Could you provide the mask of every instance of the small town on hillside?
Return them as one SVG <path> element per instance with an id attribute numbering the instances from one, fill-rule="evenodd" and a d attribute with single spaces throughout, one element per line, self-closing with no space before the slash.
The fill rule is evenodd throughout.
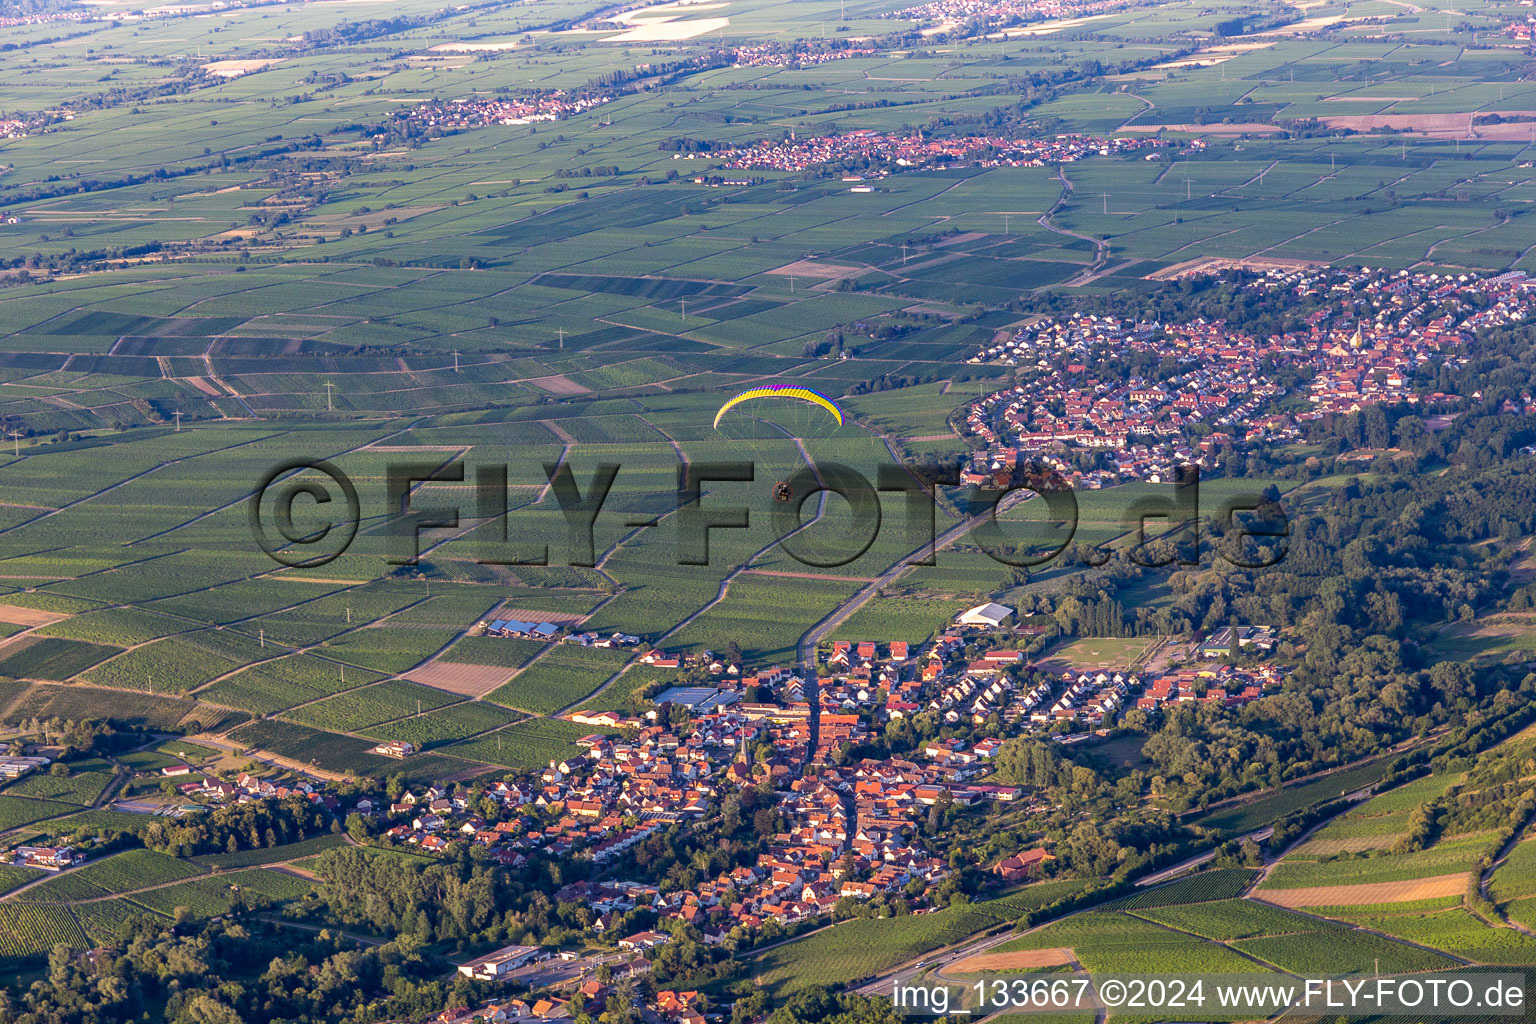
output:
<path id="1" fill-rule="evenodd" d="M 1299 329 L 1263 339 L 1229 329 L 1222 320 L 1169 324 L 1084 314 L 1041 318 L 973 356 L 970 363 L 1017 367 L 1023 382 L 975 401 L 964 418 L 967 435 L 986 448 L 976 454 L 965 483 L 982 483 L 1021 460 L 1036 460 L 1073 474 L 1073 484 L 1092 489 L 1128 480 L 1167 481 L 1178 464 L 1217 468 L 1224 453 L 1297 441 L 1311 422 L 1381 404 L 1416 404 L 1429 417 L 1444 395 L 1416 390 L 1420 371 L 1432 363 L 1457 363 L 1457 354 L 1478 331 L 1525 321 L 1536 298 L 1536 284 L 1520 271 L 1490 277 L 1368 270 L 1271 269 L 1244 288 L 1325 301 Z M 1101 359 L 1115 350 L 1155 357 L 1167 371 L 1156 379 L 1105 373 Z M 1302 400 L 1278 405 L 1293 393 L 1277 379 L 1280 371 L 1299 371 L 1307 377 Z M 1065 455 L 1096 452 L 1089 464 Z M 1536 409 L 1528 393 L 1521 413 Z"/>
<path id="2" fill-rule="evenodd" d="M 590 861 L 592 876 L 551 894 L 557 903 L 583 905 L 588 948 L 506 947 L 463 962 L 460 973 L 506 992 L 471 1013 L 485 1020 L 569 1018 L 572 998 L 589 1012 L 599 1009 L 617 981 L 645 974 L 651 957 L 683 928 L 694 929 L 704 942 L 733 948 L 863 913 L 862 906 L 900 902 L 905 913 L 940 908 L 956 862 L 930 846 L 933 816 L 992 804 L 1032 815 L 1051 812 L 1028 788 L 988 780 L 1005 737 L 1032 733 L 1067 747 L 1102 742 L 1126 713 L 1152 717 L 1172 702 L 1233 711 L 1278 690 L 1285 671 L 1269 658 L 1282 638 L 1269 627 L 1224 626 L 1179 643 L 1148 640 L 1136 664 L 1091 669 L 1019 649 L 1040 638 L 1039 623 L 1020 621 L 1014 609 L 990 601 L 962 612 L 930 642 L 833 640 L 820 646 L 814 679 L 781 666 L 750 667 L 707 650 L 683 655 L 652 647 L 636 663 L 677 677 L 652 689 L 644 714 L 587 710 L 566 717 L 593 730 L 576 743 L 580 751 L 525 776 L 397 788 L 398 793 L 339 796 L 332 785 L 303 775 L 241 772 L 228 779 L 181 763 L 159 770 L 170 804 L 140 810 L 176 816 L 215 806 L 297 798 L 381 845 L 443 858 L 471 848 L 505 868 L 521 870 L 535 858 Z M 672 827 L 738 811 L 745 790 L 767 794 L 768 848 L 754 862 L 684 889 L 632 875 L 634 847 Z M 562 631 L 548 624 L 493 617 L 472 627 L 473 635 L 633 647 L 639 637 Z M 1000 888 L 1049 876 L 1053 854 L 1043 845 L 1019 849 L 984 867 Z M 922 715 L 939 729 L 906 756 L 873 758 L 854 753 L 875 732 L 910 729 Z M 11 852 L 16 864 L 58 872 L 90 863 L 98 849 L 22 846 Z M 662 989 L 645 1007 L 659 1021 L 697 1022 L 704 1005 L 695 994 Z M 16 755 L 0 758 L 0 772 L 11 778 L 48 770 L 49 757 Z M 408 742 L 386 739 L 374 750 L 407 762 L 418 751 Z M 438 1018 L 447 1024 L 468 1018 L 467 1007 L 453 1007 Z"/>

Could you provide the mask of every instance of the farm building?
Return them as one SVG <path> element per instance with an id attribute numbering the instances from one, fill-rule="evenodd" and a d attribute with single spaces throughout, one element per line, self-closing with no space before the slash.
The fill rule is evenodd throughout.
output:
<path id="1" fill-rule="evenodd" d="M 71 847 L 45 847 L 19 846 L 14 853 L 14 863 L 30 867 L 55 871 L 75 864 L 75 853 Z"/>
<path id="2" fill-rule="evenodd" d="M 467 977 L 479 980 L 495 980 L 539 958 L 541 951 L 539 946 L 513 945 L 460 965 L 457 971 Z"/>
<path id="3" fill-rule="evenodd" d="M 496 619 L 485 625 L 484 632 L 486 636 L 505 637 L 528 637 L 538 639 L 550 639 L 558 634 L 559 628 L 552 623 L 544 622 L 537 623 L 514 619 Z"/>
<path id="4" fill-rule="evenodd" d="M 403 759 L 415 753 L 415 745 L 409 742 L 398 740 L 389 740 L 381 743 L 372 748 L 372 752 L 378 754 L 399 759 Z"/>
<path id="5" fill-rule="evenodd" d="M 17 779 L 33 770 L 42 768 L 50 763 L 50 759 L 46 757 L 18 757 L 0 757 L 0 779 L 10 780 Z"/>
<path id="6" fill-rule="evenodd" d="M 961 613 L 957 618 L 957 622 L 962 625 L 977 626 L 995 628 L 1012 615 L 1014 610 L 996 603 L 988 602 Z"/>

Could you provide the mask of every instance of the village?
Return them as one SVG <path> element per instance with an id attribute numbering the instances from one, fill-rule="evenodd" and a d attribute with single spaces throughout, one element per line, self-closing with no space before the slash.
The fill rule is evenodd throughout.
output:
<path id="1" fill-rule="evenodd" d="M 1003 26 L 1052 19 L 1071 19 L 1104 12 L 1125 6 L 1124 0 L 1084 0 L 1078 4 L 1059 0 L 933 0 L 928 2 L 890 12 L 882 17 L 908 20 L 927 25 L 953 25 L 972 20 L 981 21 L 991 25 Z"/>
<path id="2" fill-rule="evenodd" d="M 1328 297 L 1328 305 L 1305 317 L 1305 329 L 1260 339 L 1229 328 L 1222 320 L 1167 324 L 1085 314 L 1040 319 L 971 357 L 972 364 L 998 364 L 1033 371 L 1028 381 L 983 397 L 966 413 L 965 432 L 983 446 L 964 482 L 981 483 L 1026 457 L 1074 474 L 1073 484 L 1091 489 L 1127 480 L 1166 481 L 1178 465 L 1216 466 L 1222 451 L 1299 440 L 1305 422 L 1381 404 L 1408 403 L 1431 408 L 1446 396 L 1414 390 L 1415 373 L 1434 359 L 1457 364 L 1459 352 L 1478 330 L 1520 322 L 1530 314 L 1536 286 L 1519 270 L 1488 278 L 1363 270 L 1271 270 L 1247 287 L 1302 297 Z M 1094 369 L 1105 353 L 1149 353 L 1180 368 L 1165 379 L 1113 378 Z M 1289 394 L 1270 368 L 1297 367 L 1308 373 L 1304 407 L 1285 412 L 1274 407 Z M 1097 464 L 1086 468 L 1061 455 L 1070 450 L 1099 450 Z"/>
<path id="3" fill-rule="evenodd" d="M 867 130 L 801 139 L 792 132 L 783 140 L 760 140 L 750 145 L 701 153 L 675 153 L 673 159 L 723 161 L 724 168 L 797 172 L 829 164 L 867 166 L 886 174 L 895 169 L 915 169 L 946 165 L 967 164 L 982 167 L 1033 167 L 1072 162 L 1091 156 L 1149 150 L 1148 159 L 1156 159 L 1157 151 L 1182 144 L 1159 137 L 1104 138 L 1080 135 L 1063 135 L 1041 138 L 1017 138 L 983 135 L 972 135 L 941 138 L 918 133 L 904 134 Z M 1201 141 L 1187 143 L 1192 148 L 1201 148 Z"/>
<path id="4" fill-rule="evenodd" d="M 953 626 L 927 643 L 832 641 L 819 651 L 816 686 L 785 667 L 746 670 L 706 651 L 686 656 L 650 649 L 640 663 L 707 677 L 708 681 L 661 688 L 644 714 L 588 710 L 567 717 L 595 731 L 578 742 L 584 753 L 554 762 L 533 777 L 452 791 L 438 786 L 407 792 L 378 813 L 390 824 L 382 838 L 427 852 L 446 853 L 458 842 L 483 847 L 494 860 L 515 869 L 540 856 L 591 858 L 594 878 L 564 887 L 555 898 L 592 907 L 589 949 L 562 959 L 536 946 L 508 947 L 462 965 L 467 975 L 577 993 L 587 1007 L 611 990 L 586 978 L 599 961 L 642 972 L 645 952 L 670 943 L 678 928 L 694 928 L 706 944 L 748 944 L 770 927 L 775 935 L 854 913 L 861 902 L 901 900 L 920 909 L 950 872 L 944 851 L 929 848 L 920 826 L 936 804 L 965 808 L 996 802 L 1039 814 L 1050 810 L 1024 787 L 988 781 L 1004 736 L 1035 733 L 1069 746 L 1103 739 L 1129 708 L 1153 716 L 1167 703 L 1196 703 L 1232 711 L 1278 690 L 1284 671 L 1265 660 L 1280 638 L 1268 627 L 1223 627 L 1188 645 L 1189 664 L 1152 672 L 1032 666 L 1020 651 L 999 646 L 1014 609 L 988 602 L 959 614 Z M 663 890 L 652 881 L 625 877 L 630 849 L 673 826 L 731 814 L 745 789 L 772 792 L 774 829 L 757 860 L 686 889 Z M 938 717 L 947 735 L 922 742 L 905 756 L 848 759 L 845 752 L 885 726 L 926 714 Z M 1026 849 L 987 867 L 1004 885 L 1039 877 L 1050 851 Z M 656 923 L 634 932 L 617 928 L 626 911 L 653 911 Z M 560 995 L 538 1007 L 536 1017 L 560 1013 Z"/>
<path id="5" fill-rule="evenodd" d="M 495 125 L 524 125 L 565 119 L 594 109 L 610 101 L 614 97 L 606 95 L 573 95 L 561 89 L 547 92 L 531 93 L 508 97 L 478 97 L 425 103 L 396 113 L 396 118 L 431 129 L 457 130 Z"/>
<path id="6" fill-rule="evenodd" d="M 923 824 L 938 809 L 1001 806 L 1030 816 L 1054 810 L 1031 788 L 992 778 L 1005 738 L 1033 734 L 1066 746 L 1097 743 L 1112 735 L 1127 714 L 1158 715 L 1166 704 L 1197 703 L 1226 713 L 1278 690 L 1284 672 L 1268 659 L 1280 639 L 1268 626 L 1223 627 L 1183 642 L 1177 662 L 1086 668 L 1052 657 L 1033 659 L 1018 648 L 1036 632 L 1009 607 L 990 601 L 964 611 L 928 642 L 830 640 L 818 649 L 814 678 L 781 666 L 750 668 L 710 652 L 645 651 L 637 663 L 675 675 L 677 681 L 653 690 L 643 711 L 582 711 L 565 717 L 593 730 L 576 742 L 580 751 L 527 775 L 392 789 L 392 799 L 372 792 L 341 797 L 330 783 L 296 774 L 220 773 L 179 763 L 156 770 L 178 814 L 223 805 L 298 797 L 334 820 L 363 818 L 378 844 L 443 857 L 463 848 L 516 872 L 539 858 L 590 863 L 589 874 L 554 893 L 555 901 L 586 906 L 586 942 L 579 947 L 511 946 L 463 961 L 457 968 L 466 977 L 515 987 L 472 1013 L 486 1020 L 548 1019 L 602 1006 L 618 981 L 649 972 L 649 957 L 686 930 L 704 943 L 734 949 L 897 902 L 917 913 L 940 907 L 934 892 L 952 873 L 948 850 L 934 847 Z M 761 849 L 754 860 L 687 887 L 665 886 L 637 871 L 631 850 L 676 825 L 695 828 L 743 814 L 755 801 Z M 495 617 L 470 627 L 479 635 L 627 645 L 637 637 L 583 633 L 563 637 L 550 625 Z M 1000 886 L 1042 878 L 1053 858 L 1047 845 L 1018 850 L 982 867 Z M 57 872 L 89 863 L 100 850 L 20 845 L 10 853 L 13 863 Z M 661 989 L 643 1007 L 648 1019 L 699 1023 L 706 1008 L 697 993 Z M 850 752 L 896 723 L 921 724 L 918 739 L 899 755 L 850 757 Z M 0 775 L 17 778 L 49 768 L 50 757 L 15 753 L 0 760 Z M 409 742 L 384 740 L 403 761 L 417 752 Z M 439 1017 L 449 1023 L 469 1017 L 457 1006 Z"/>

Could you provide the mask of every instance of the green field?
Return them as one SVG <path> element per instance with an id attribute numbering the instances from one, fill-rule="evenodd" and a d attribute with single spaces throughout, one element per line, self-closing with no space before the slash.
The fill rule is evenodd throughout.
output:
<path id="1" fill-rule="evenodd" d="M 548 714 L 580 701 L 621 669 L 631 655 L 621 650 L 579 647 L 563 644 L 555 647 L 522 670 L 509 682 L 487 695 L 487 699 L 511 708 L 541 714 Z"/>

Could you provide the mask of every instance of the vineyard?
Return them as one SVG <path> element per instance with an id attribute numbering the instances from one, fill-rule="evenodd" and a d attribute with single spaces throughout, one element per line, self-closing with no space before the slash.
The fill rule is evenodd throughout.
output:
<path id="1" fill-rule="evenodd" d="M 17 969 L 23 961 L 41 961 L 58 944 L 63 943 L 80 950 L 88 947 L 85 933 L 67 908 L 5 903 L 0 905 L 0 964 L 9 970 Z"/>
<path id="2" fill-rule="evenodd" d="M 768 952 L 753 960 L 753 972 L 764 986 L 779 995 L 818 985 L 837 984 L 851 978 L 870 976 L 1000 922 L 998 918 L 973 907 L 951 907 L 932 914 L 902 916 L 885 919 L 854 919 Z"/>
<path id="3" fill-rule="evenodd" d="M 379 673 L 355 667 L 350 668 L 311 655 L 297 654 L 259 663 L 221 680 L 200 693 L 208 700 L 260 714 L 267 714 L 308 701 L 313 701 L 376 681 L 384 677 Z"/>
<path id="4" fill-rule="evenodd" d="M 109 856 L 51 878 L 20 895 L 19 899 L 33 903 L 53 903 L 114 895 L 198 875 L 199 869 L 180 860 L 149 850 L 137 849 Z"/>
<path id="5" fill-rule="evenodd" d="M 1456 962 L 1443 956 L 1364 932 L 1324 926 L 1311 933 L 1265 937 L 1233 941 L 1232 947 L 1288 972 L 1313 976 L 1373 973 L 1378 967 L 1384 974 L 1450 968 Z"/>
<path id="6" fill-rule="evenodd" d="M 467 738 L 505 725 L 517 718 L 515 713 L 496 705 L 478 701 L 466 701 L 433 711 L 362 730 L 363 734 L 383 740 L 398 739 L 414 743 L 420 749 Z"/>
<path id="7" fill-rule="evenodd" d="M 622 650 L 582 647 L 570 644 L 559 644 L 523 670 L 508 683 L 488 695 L 487 699 L 508 707 L 536 714 L 550 714 L 585 697 L 623 667 L 630 656 Z"/>
<path id="8" fill-rule="evenodd" d="M 1270 935 L 1316 932 L 1321 923 L 1315 919 L 1245 899 L 1227 899 L 1215 902 L 1153 908 L 1135 911 L 1138 916 L 1216 941 L 1226 941 Z"/>
<path id="9" fill-rule="evenodd" d="M 457 697 L 439 690 L 404 680 L 394 679 L 350 691 L 288 712 L 286 718 L 325 729 L 339 731 L 359 731 L 370 726 L 432 710 L 455 701 Z"/>
<path id="10" fill-rule="evenodd" d="M 1536 940 L 1514 929 L 1491 926 L 1462 906 L 1437 911 L 1351 915 L 1344 918 L 1359 925 L 1439 949 L 1480 963 L 1495 964 L 1529 964 L 1536 956 Z"/>
<path id="11" fill-rule="evenodd" d="M 1138 909 L 1225 900 L 1241 895 L 1253 881 L 1257 872 L 1243 867 L 1202 872 L 1180 880 L 1151 888 L 1105 905 L 1105 909 Z"/>
<path id="12" fill-rule="evenodd" d="M 1262 890 L 1307 888 L 1401 881 L 1442 875 L 1469 870 L 1477 866 L 1488 844 L 1488 834 L 1475 834 L 1442 841 L 1426 850 L 1403 854 L 1370 856 L 1341 856 L 1324 860 L 1307 860 L 1294 855 L 1285 859 L 1260 886 Z"/>
<path id="13" fill-rule="evenodd" d="M 122 648 L 54 637 L 29 637 L 7 647 L 5 655 L 0 658 L 0 674 L 18 678 L 63 681 L 120 652 Z"/>
<path id="14" fill-rule="evenodd" d="M 545 766 L 552 760 L 558 760 L 579 751 L 574 741 L 590 732 L 589 727 L 554 719 L 540 719 L 520 722 L 488 734 L 441 748 L 443 753 L 513 769 L 523 770 Z"/>
<path id="15" fill-rule="evenodd" d="M 137 893 L 130 897 L 131 902 L 151 911 L 171 916 L 181 907 L 186 907 L 197 917 L 209 917 L 224 913 L 239 905 L 261 900 L 282 901 L 301 897 L 313 888 L 311 883 L 280 872 L 255 868 L 250 870 L 221 874 Z"/>
<path id="16" fill-rule="evenodd" d="M 7 787 L 4 791 L 7 795 L 36 797 L 73 803 L 84 807 L 95 801 L 112 781 L 114 776 L 108 772 L 98 771 L 78 771 L 63 778 L 52 774 L 32 774 Z"/>
<path id="17" fill-rule="evenodd" d="M 214 869 L 248 867 L 288 862 L 315 855 L 329 849 L 347 845 L 347 839 L 341 834 L 331 834 L 273 847 L 259 848 L 195 858 L 195 863 Z"/>
<path id="18" fill-rule="evenodd" d="M 70 908 L 92 943 L 104 945 L 115 940 L 123 923 L 138 915 L 159 916 L 124 898 L 118 898 L 78 904 Z"/>
<path id="19" fill-rule="evenodd" d="M 81 809 L 79 805 L 37 798 L 0 795 L 0 830 L 8 830 L 46 818 L 54 817 Z"/>
<path id="20" fill-rule="evenodd" d="M 1490 898 L 1500 904 L 1536 895 L 1536 841 L 1526 840 L 1516 845 L 1507 858 L 1494 872 L 1489 887 Z"/>

